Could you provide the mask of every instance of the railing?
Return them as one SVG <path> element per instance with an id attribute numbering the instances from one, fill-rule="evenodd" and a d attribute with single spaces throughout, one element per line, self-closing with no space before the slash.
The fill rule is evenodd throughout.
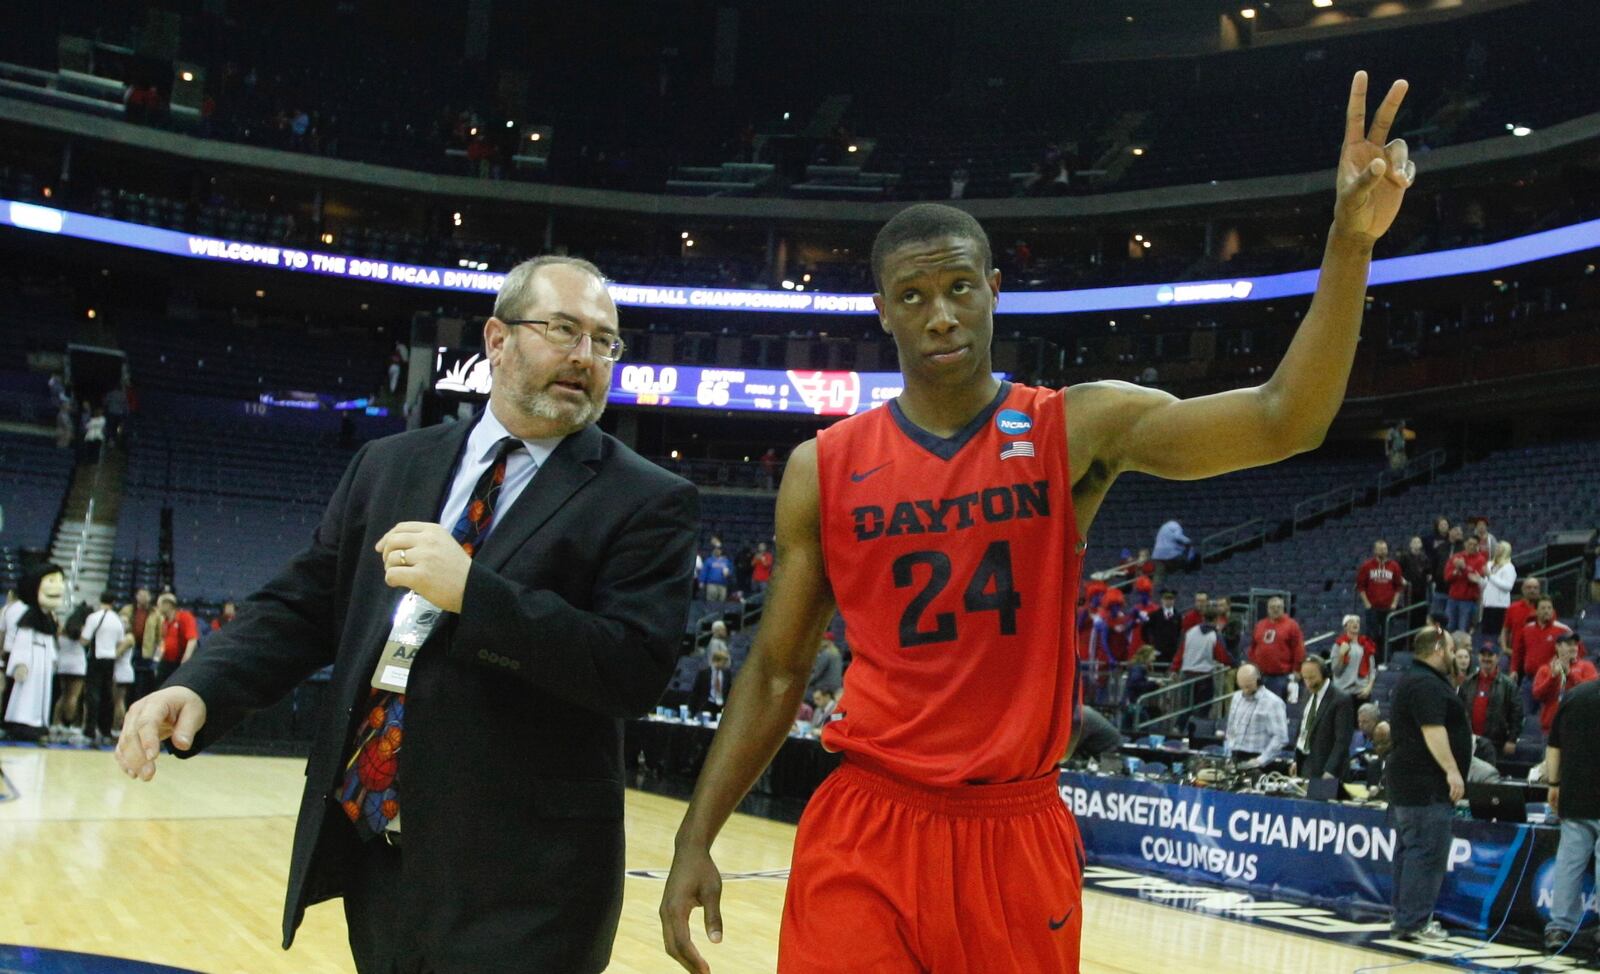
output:
<path id="1" fill-rule="evenodd" d="M 1397 470 L 1386 469 L 1380 472 L 1376 479 L 1378 490 L 1380 494 L 1386 489 L 1424 478 L 1431 483 L 1438 470 L 1443 467 L 1447 460 L 1447 452 L 1442 449 L 1435 449 L 1411 459 L 1405 466 Z"/>
<path id="2" fill-rule="evenodd" d="M 95 461 L 95 469 L 89 492 L 89 499 L 84 516 L 80 536 L 67 570 L 66 581 L 66 605 L 75 607 L 78 603 L 78 586 L 80 573 L 90 536 L 90 529 L 93 523 L 93 515 L 100 486 L 104 460 L 107 448 L 107 441 L 102 440 Z"/>
<path id="3" fill-rule="evenodd" d="M 1268 532 L 1268 522 L 1260 517 L 1220 530 L 1202 538 L 1198 546 L 1200 561 L 1216 560 L 1229 553 L 1255 543 L 1264 541 Z"/>
<path id="4" fill-rule="evenodd" d="M 1220 670 L 1185 680 L 1176 681 L 1142 696 L 1135 706 L 1145 709 L 1153 704 L 1161 704 L 1168 697 L 1175 702 L 1192 699 L 1193 690 L 1203 682 L 1214 681 L 1224 672 Z M 1130 728 L 1135 735 L 1171 721 L 1176 728 L 1178 719 L 1192 713 L 1209 709 L 1220 700 L 1213 695 L 1213 699 L 1202 703 L 1176 707 L 1169 712 L 1164 706 L 1161 714 L 1135 721 Z"/>
<path id="5" fill-rule="evenodd" d="M 1428 624 L 1430 601 L 1425 599 L 1390 611 L 1383 618 L 1382 631 L 1377 634 L 1380 653 L 1380 662 L 1387 663 L 1395 650 L 1395 643 L 1400 643 L 1399 649 L 1404 651 L 1412 638 Z M 1410 626 L 1398 634 L 1394 632 L 1396 620 L 1403 626 Z M 1414 618 L 1420 613 L 1420 621 Z"/>
<path id="6" fill-rule="evenodd" d="M 1339 630 L 1331 630 L 1306 640 L 1304 645 L 1308 655 L 1313 647 L 1325 641 L 1331 641 L 1339 635 Z"/>
<path id="7" fill-rule="evenodd" d="M 1340 511 L 1353 509 L 1360 500 L 1362 492 L 1360 488 L 1349 485 L 1343 485 L 1305 499 L 1294 505 L 1292 526 L 1295 531 L 1317 518 Z"/>

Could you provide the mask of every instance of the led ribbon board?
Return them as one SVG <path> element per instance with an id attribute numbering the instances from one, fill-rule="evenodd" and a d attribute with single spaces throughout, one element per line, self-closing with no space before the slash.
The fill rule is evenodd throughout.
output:
<path id="1" fill-rule="evenodd" d="M 899 372 L 877 372 L 741 369 L 626 363 L 615 366 L 607 403 L 622 406 L 647 406 L 753 412 L 846 416 L 882 405 L 902 393 L 903 379 Z M 440 347 L 436 351 L 432 383 L 434 391 L 451 397 L 479 397 L 488 395 L 491 385 L 488 361 L 480 350 Z"/>
<path id="2" fill-rule="evenodd" d="M 0 225 L 182 257 L 430 289 L 494 295 L 505 275 L 487 271 L 423 266 L 195 235 L 0 198 Z M 1041 315 L 1094 312 L 1280 299 L 1309 295 L 1315 291 L 1318 270 L 1308 270 L 1254 278 L 1037 292 L 1003 292 L 996 313 Z M 1369 283 L 1377 286 L 1495 270 L 1600 247 L 1600 219 L 1483 245 L 1379 260 L 1372 263 Z M 874 314 L 871 295 L 688 287 L 612 283 L 608 288 L 619 306 L 691 310 L 820 314 Z"/>

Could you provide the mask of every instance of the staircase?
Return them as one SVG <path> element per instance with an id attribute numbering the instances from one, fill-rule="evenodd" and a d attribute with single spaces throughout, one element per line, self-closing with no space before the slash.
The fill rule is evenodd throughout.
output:
<path id="1" fill-rule="evenodd" d="M 51 547 L 51 560 L 67 571 L 72 590 L 70 594 L 72 604 L 97 601 L 106 586 L 112 554 L 127 457 L 121 449 L 106 448 L 101 462 L 81 462 L 76 469 L 62 518 L 58 525 Z"/>

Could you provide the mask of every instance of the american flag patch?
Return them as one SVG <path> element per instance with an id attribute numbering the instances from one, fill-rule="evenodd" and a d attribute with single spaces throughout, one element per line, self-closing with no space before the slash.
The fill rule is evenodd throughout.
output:
<path id="1" fill-rule="evenodd" d="M 999 455 L 1002 460 L 1018 457 L 1035 457 L 1035 450 L 1033 444 L 1029 441 L 1014 441 L 1004 446 Z"/>

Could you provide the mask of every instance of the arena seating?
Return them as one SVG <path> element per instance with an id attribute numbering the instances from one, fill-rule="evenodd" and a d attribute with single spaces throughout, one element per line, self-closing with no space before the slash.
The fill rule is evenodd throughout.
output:
<path id="1" fill-rule="evenodd" d="M 323 414 L 231 418 L 159 412 L 160 400 L 134 427 L 124 497 L 119 517 L 115 554 L 121 560 L 112 583 L 139 584 L 149 570 L 127 562 L 148 562 L 159 553 L 160 512 L 164 505 L 172 505 L 174 588 L 186 599 L 222 600 L 247 593 L 271 577 L 290 557 L 304 547 L 354 450 L 338 444 L 337 419 Z"/>
<path id="2" fill-rule="evenodd" d="M 72 477 L 75 455 L 69 450 L 58 450 L 48 437 L 0 432 L 0 502 L 3 506 L 3 523 L 0 527 L 0 547 L 42 549 L 49 547 L 53 530 Z"/>
<path id="3" fill-rule="evenodd" d="M 1389 541 L 1392 554 L 1402 552 L 1412 535 L 1427 537 L 1434 519 L 1443 514 L 1457 521 L 1469 516 L 1486 516 L 1496 537 L 1512 543 L 1514 552 L 1542 544 L 1547 531 L 1600 524 L 1600 441 L 1586 440 L 1493 452 L 1435 480 L 1332 519 L 1283 540 L 1174 579 L 1184 592 L 1241 593 L 1253 587 L 1286 589 L 1296 594 L 1295 612 L 1307 636 L 1338 629 L 1342 615 L 1355 611 L 1354 572 L 1379 537 Z"/>

